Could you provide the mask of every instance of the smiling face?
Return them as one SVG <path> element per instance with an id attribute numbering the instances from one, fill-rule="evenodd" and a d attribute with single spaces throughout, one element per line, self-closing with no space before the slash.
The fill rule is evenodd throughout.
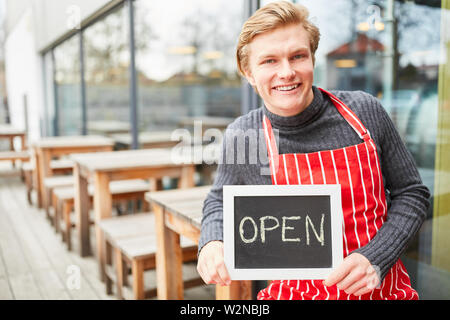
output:
<path id="1" fill-rule="evenodd" d="M 257 90 L 269 111 L 275 114 L 286 117 L 295 115 L 303 111 L 312 101 L 314 96 L 312 91 L 313 77 L 313 62 L 308 34 L 301 24 L 296 24 L 278 28 L 271 31 L 255 36 L 249 46 L 249 59 L 248 70 L 244 73 L 250 84 Z"/>

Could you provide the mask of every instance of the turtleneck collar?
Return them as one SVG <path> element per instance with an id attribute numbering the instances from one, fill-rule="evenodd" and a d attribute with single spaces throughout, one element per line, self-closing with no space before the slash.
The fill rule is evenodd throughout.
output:
<path id="1" fill-rule="evenodd" d="M 326 105 L 321 91 L 314 86 L 312 86 L 314 97 L 312 101 L 308 107 L 298 114 L 293 116 L 285 117 L 277 115 L 271 112 L 263 104 L 263 111 L 270 121 L 273 128 L 282 129 L 293 129 L 304 126 L 308 124 L 314 120 L 324 109 Z"/>

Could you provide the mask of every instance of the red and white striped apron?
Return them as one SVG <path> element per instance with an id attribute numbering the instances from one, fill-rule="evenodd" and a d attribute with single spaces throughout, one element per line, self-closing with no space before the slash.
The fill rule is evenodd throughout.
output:
<path id="1" fill-rule="evenodd" d="M 279 154 L 275 139 L 269 119 L 264 115 L 263 125 L 269 157 L 272 180 L 274 185 L 295 184 L 341 184 L 343 215 L 343 248 L 344 258 L 354 250 L 367 244 L 376 234 L 386 219 L 387 208 L 380 165 L 375 145 L 366 128 L 351 110 L 339 99 L 325 90 L 320 90 L 330 97 L 339 112 L 364 142 L 360 144 L 339 149 L 322 151 L 305 154 Z M 322 280 L 275 280 L 266 288 L 259 292 L 258 299 L 263 300 L 273 299 L 277 300 L 284 299 L 310 300 L 329 299 L 418 299 L 418 294 L 411 286 L 409 277 L 403 265 L 399 259 L 386 276 L 384 280 L 378 288 L 360 297 L 349 295 L 333 286 L 329 287 L 322 286 Z"/>

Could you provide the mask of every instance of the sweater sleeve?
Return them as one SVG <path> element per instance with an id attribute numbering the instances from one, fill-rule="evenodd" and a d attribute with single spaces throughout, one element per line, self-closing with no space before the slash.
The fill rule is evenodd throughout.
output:
<path id="1" fill-rule="evenodd" d="M 204 202 L 203 209 L 203 213 L 201 225 L 201 233 L 198 248 L 198 254 L 201 250 L 208 242 L 216 240 L 223 241 L 223 186 L 240 184 L 240 165 L 233 164 L 235 155 L 234 150 L 234 140 L 227 137 L 232 130 L 231 125 L 230 125 L 225 132 L 222 144 L 222 151 L 218 165 L 215 179 L 212 187 Z"/>
<path id="2" fill-rule="evenodd" d="M 373 121 L 372 137 L 377 140 L 378 150 L 388 203 L 387 219 L 375 236 L 368 244 L 354 251 L 363 254 L 375 266 L 379 268 L 382 281 L 390 269 L 398 260 L 418 231 L 426 217 L 426 213 L 429 206 L 429 200 L 430 194 L 428 189 L 422 182 L 414 161 L 385 110 L 377 99 L 373 98 L 368 102 L 373 119 L 368 119 L 368 123 Z"/>

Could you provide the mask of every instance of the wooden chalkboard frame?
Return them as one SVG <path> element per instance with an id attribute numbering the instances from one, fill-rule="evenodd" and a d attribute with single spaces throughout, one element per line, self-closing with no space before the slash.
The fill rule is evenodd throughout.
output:
<path id="1" fill-rule="evenodd" d="M 232 280 L 285 280 L 300 279 L 304 280 L 311 279 L 324 279 L 343 261 L 343 249 L 342 226 L 343 216 L 341 200 L 341 185 L 233 185 L 223 186 L 224 228 L 224 257 L 226 266 Z M 330 196 L 331 222 L 332 256 L 332 266 L 329 268 L 259 268 L 244 269 L 235 267 L 234 237 L 235 233 L 234 208 L 234 198 L 245 196 L 293 196 L 309 196 L 323 195 Z"/>

